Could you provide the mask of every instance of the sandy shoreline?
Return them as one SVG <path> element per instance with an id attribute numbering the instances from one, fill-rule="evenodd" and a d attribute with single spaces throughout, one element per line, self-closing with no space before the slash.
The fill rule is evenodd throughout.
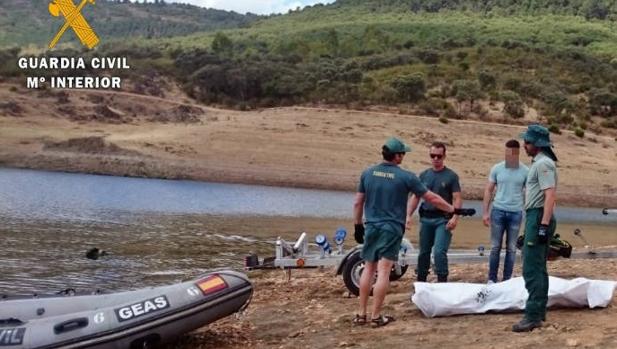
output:
<path id="1" fill-rule="evenodd" d="M 279 108 L 244 112 L 216 109 L 194 104 L 179 92 L 170 92 L 166 99 L 122 92 L 112 93 L 97 91 L 32 91 L 5 84 L 0 86 L 0 99 L 7 101 L 0 110 L 0 166 L 22 168 L 139 177 L 178 179 L 351 191 L 355 190 L 360 173 L 364 168 L 380 161 L 380 148 L 386 138 L 394 135 L 409 143 L 413 150 L 404 160 L 403 167 L 418 173 L 430 166 L 427 147 L 434 140 L 444 141 L 448 146 L 446 165 L 459 173 L 465 199 L 481 199 L 488 172 L 493 164 L 503 159 L 503 142 L 516 137 L 525 127 L 470 120 L 451 120 L 446 125 L 431 117 L 379 112 L 299 107 Z M 559 158 L 559 174 L 558 203 L 571 206 L 611 207 L 617 192 L 617 142 L 613 134 L 589 135 L 582 139 L 565 130 L 561 135 L 552 135 Z M 529 159 L 522 155 L 521 161 L 529 164 Z"/>
<path id="2" fill-rule="evenodd" d="M 617 326 L 614 321 L 616 310 L 614 306 L 617 296 L 613 296 L 612 304 L 602 309 L 569 308 L 549 310 L 543 327 L 530 333 L 520 334 L 511 332 L 511 326 L 521 318 L 522 313 L 469 315 L 434 318 L 426 318 L 410 300 L 413 279 L 410 271 L 400 281 L 393 283 L 389 294 L 386 299 L 385 311 L 397 318 L 396 322 L 383 328 L 376 329 L 352 327 L 351 320 L 357 305 L 357 298 L 348 296 L 342 287 L 340 278 L 333 276 L 333 270 L 309 270 L 293 272 L 291 281 L 287 281 L 282 271 L 253 272 L 249 275 L 254 282 L 255 292 L 253 300 L 246 313 L 239 318 L 230 317 L 183 337 L 168 348 L 289 348 L 389 348 L 396 349 L 411 348 L 560 348 L 569 347 L 592 348 L 613 348 L 617 346 Z M 549 275 L 570 279 L 579 276 L 595 279 L 616 279 L 617 260 L 605 260 L 600 264 L 595 261 L 570 261 L 564 260 L 549 263 Z M 461 282 L 484 283 L 487 265 L 457 265 L 451 267 L 451 280 Z M 515 274 L 520 276 L 520 266 L 516 266 Z"/>

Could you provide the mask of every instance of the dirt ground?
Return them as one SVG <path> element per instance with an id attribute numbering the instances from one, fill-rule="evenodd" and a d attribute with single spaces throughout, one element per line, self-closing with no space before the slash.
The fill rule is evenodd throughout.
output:
<path id="1" fill-rule="evenodd" d="M 335 277 L 333 269 L 293 271 L 291 280 L 287 281 L 284 271 L 263 271 L 249 272 L 255 287 L 254 298 L 246 313 L 239 318 L 230 317 L 186 336 L 169 348 L 333 348 L 337 347 L 372 348 L 543 348 L 617 348 L 616 295 L 609 307 L 601 309 L 550 309 L 543 327 L 530 333 L 520 334 L 511 332 L 511 326 L 521 318 L 521 313 L 470 315 L 436 318 L 426 318 L 410 300 L 413 271 L 408 271 L 401 280 L 393 283 L 386 301 L 385 311 L 395 316 L 397 321 L 383 328 L 353 327 L 351 319 L 357 307 L 358 299 L 347 294 L 340 277 Z M 584 277 L 592 279 L 617 280 L 617 260 L 587 261 L 562 260 L 549 263 L 549 275 L 565 278 Z M 451 281 L 485 283 L 487 265 L 451 265 Z M 520 265 L 515 268 L 515 276 L 520 274 Z"/>
<path id="2" fill-rule="evenodd" d="M 607 309 L 561 309 L 549 311 L 545 327 L 530 334 L 515 334 L 510 331 L 511 325 L 520 319 L 521 313 L 455 316 L 443 318 L 426 318 L 410 301 L 413 272 L 411 267 L 400 281 L 394 282 L 386 301 L 386 311 L 397 318 L 396 323 L 377 329 L 352 327 L 351 318 L 356 311 L 358 300 L 347 292 L 341 276 L 335 276 L 335 270 L 321 269 L 292 270 L 290 281 L 282 270 L 264 270 L 247 272 L 255 287 L 253 300 L 245 314 L 239 318 L 229 317 L 184 336 L 166 349 L 213 348 L 235 349 L 254 348 L 402 348 L 503 348 L 559 348 L 568 347 L 591 348 L 617 348 L 616 295 Z M 248 234 L 261 240 L 272 240 L 278 235 L 289 241 L 295 241 L 301 231 L 305 231 L 312 237 L 317 232 L 330 232 L 340 225 L 351 229 L 350 220 L 292 217 L 250 217 L 227 219 L 211 217 L 207 220 L 217 226 L 223 234 L 232 231 L 237 234 Z M 549 275 L 570 279 L 580 277 L 592 279 L 617 280 L 617 259 L 598 260 L 561 260 L 549 262 Z M 575 252 L 584 251 L 584 243 L 573 236 L 572 231 L 575 227 L 583 230 L 588 240 L 597 246 L 617 246 L 617 236 L 614 227 L 603 225 L 558 224 L 558 232 L 573 245 Z M 454 232 L 452 249 L 474 249 L 488 241 L 488 233 L 479 220 L 464 218 Z M 451 281 L 485 283 L 488 270 L 487 264 L 470 264 L 466 265 L 451 265 Z M 406 233 L 406 237 L 417 247 L 417 220 L 411 232 Z M 514 276 L 521 276 L 520 265 L 516 265 Z M 348 239 L 345 244 L 347 250 L 354 243 Z M 428 281 L 435 282 L 432 274 Z"/>
<path id="3" fill-rule="evenodd" d="M 0 166 L 145 177 L 174 178 L 342 190 L 354 190 L 361 171 L 369 165 L 380 161 L 380 148 L 386 138 L 392 135 L 400 137 L 411 145 L 413 150 L 404 161 L 403 166 L 417 173 L 430 166 L 427 147 L 432 141 L 440 140 L 449 144 L 446 164 L 460 175 L 465 199 L 480 198 L 490 167 L 503 158 L 503 143 L 523 131 L 524 127 L 465 120 L 452 120 L 444 125 L 435 118 L 391 113 L 297 107 L 269 109 L 243 112 L 214 109 L 192 104 L 177 91 L 168 92 L 164 98 L 120 92 L 90 91 L 34 91 L 4 82 L 0 86 L 0 151 Z M 577 206 L 612 206 L 617 189 L 617 146 L 616 135 L 606 131 L 601 136 L 588 133 L 582 140 L 565 130 L 562 135 L 552 135 L 559 158 L 559 203 Z M 521 160 L 529 164 L 529 159 L 523 155 Z"/>

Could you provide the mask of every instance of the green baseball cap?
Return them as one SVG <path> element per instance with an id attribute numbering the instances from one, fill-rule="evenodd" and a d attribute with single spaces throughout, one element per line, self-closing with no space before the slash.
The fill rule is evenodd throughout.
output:
<path id="1" fill-rule="evenodd" d="M 387 147 L 390 152 L 395 153 L 403 153 L 410 152 L 411 148 L 406 144 L 400 140 L 394 137 L 390 137 L 385 143 L 384 146 Z"/>

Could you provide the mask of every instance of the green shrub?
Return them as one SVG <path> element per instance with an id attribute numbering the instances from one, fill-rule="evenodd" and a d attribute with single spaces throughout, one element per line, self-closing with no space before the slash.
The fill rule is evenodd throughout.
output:
<path id="1" fill-rule="evenodd" d="M 438 116 L 441 111 L 446 109 L 448 105 L 449 105 L 447 101 L 441 98 L 430 98 L 419 103 L 419 108 L 427 115 L 434 116 Z"/>
<path id="2" fill-rule="evenodd" d="M 450 118 L 455 118 L 459 115 L 458 114 L 456 110 L 452 105 L 448 103 L 446 108 L 443 114 L 443 117 Z"/>
<path id="3" fill-rule="evenodd" d="M 586 130 L 587 130 L 588 126 L 586 122 L 582 121 L 581 120 L 579 124 L 581 129 Z"/>
<path id="4" fill-rule="evenodd" d="M 440 122 L 444 124 L 446 124 L 450 121 L 449 120 L 446 116 L 440 116 L 439 119 Z"/>
<path id="5" fill-rule="evenodd" d="M 551 112 L 556 113 L 562 113 L 565 111 L 569 111 L 573 108 L 573 104 L 569 100 L 567 95 L 560 91 L 555 89 L 547 89 L 542 97 L 543 102 L 545 103 Z"/>
<path id="6" fill-rule="evenodd" d="M 521 78 L 517 77 L 509 77 L 505 79 L 504 84 L 504 89 L 514 91 L 520 91 L 522 86 L 524 82 Z"/>
<path id="7" fill-rule="evenodd" d="M 516 119 L 524 117 L 525 113 L 524 103 L 520 97 L 516 92 L 510 91 L 505 91 L 501 93 L 501 98 L 504 103 L 504 107 L 503 111 L 510 117 Z"/>
<path id="8" fill-rule="evenodd" d="M 549 132 L 556 134 L 561 134 L 561 131 L 558 125 L 556 124 L 550 124 L 548 128 Z"/>
<path id="9" fill-rule="evenodd" d="M 574 131 L 574 133 L 577 137 L 582 138 L 583 138 L 585 134 L 584 130 L 579 127 L 577 127 Z"/>
<path id="10" fill-rule="evenodd" d="M 487 70 L 481 70 L 478 74 L 477 78 L 483 90 L 491 90 L 495 88 L 496 82 L 496 78 L 494 74 Z"/>
<path id="11" fill-rule="evenodd" d="M 428 49 L 426 50 L 418 51 L 417 56 L 420 60 L 426 64 L 435 64 L 439 63 L 440 57 L 440 56 L 439 52 L 432 50 Z"/>
<path id="12" fill-rule="evenodd" d="M 590 112 L 595 115 L 599 115 L 605 117 L 613 115 L 617 115 L 617 95 L 605 88 L 599 89 L 592 89 L 588 92 L 589 100 L 589 104 Z"/>
<path id="13" fill-rule="evenodd" d="M 423 98 L 426 91 L 426 84 L 423 76 L 419 74 L 412 74 L 408 75 L 400 76 L 394 79 L 391 84 L 392 87 L 397 90 L 399 96 L 403 101 L 410 102 L 415 102 Z"/>

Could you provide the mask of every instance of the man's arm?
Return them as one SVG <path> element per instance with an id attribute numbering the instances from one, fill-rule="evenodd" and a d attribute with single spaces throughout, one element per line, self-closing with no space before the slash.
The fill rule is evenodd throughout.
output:
<path id="1" fill-rule="evenodd" d="M 462 196 L 460 191 L 458 192 L 453 192 L 453 205 L 451 205 L 455 208 L 462 208 Z M 458 217 L 458 215 L 453 215 L 456 217 Z"/>
<path id="2" fill-rule="evenodd" d="M 407 210 L 406 225 L 406 229 L 409 230 L 411 229 L 412 218 L 413 214 L 417 208 L 418 205 L 420 201 L 420 199 L 414 194 L 413 193 L 408 201 Z"/>
<path id="3" fill-rule="evenodd" d="M 363 212 L 364 207 L 365 195 L 364 193 L 357 192 L 354 201 L 354 205 L 353 209 L 354 213 L 354 224 L 362 224 Z"/>
<path id="4" fill-rule="evenodd" d="M 430 203 L 437 208 L 445 212 L 452 213 L 454 212 L 454 207 L 438 195 L 431 191 L 427 191 L 421 198 Z"/>
<path id="5" fill-rule="evenodd" d="M 490 222 L 490 215 L 489 210 L 490 204 L 492 200 L 495 187 L 496 187 L 496 183 L 491 181 L 488 181 L 485 187 L 483 198 L 483 222 L 485 226 L 489 226 Z"/>
<path id="6" fill-rule="evenodd" d="M 411 218 L 411 217 L 417 208 L 418 204 L 419 206 L 420 199 L 414 194 L 413 193 L 408 201 L 407 210 L 407 217 L 408 219 Z"/>
<path id="7" fill-rule="evenodd" d="M 549 188 L 544 190 L 544 197 L 545 195 L 544 203 L 544 207 L 542 219 L 540 224 L 548 225 L 553 214 L 556 202 L 556 190 L 553 186 L 553 188 Z"/>
<path id="8" fill-rule="evenodd" d="M 460 191 L 456 192 L 453 192 L 453 207 L 456 208 L 461 208 L 462 206 L 462 196 Z M 458 223 L 459 217 L 459 215 L 454 214 L 450 220 L 447 223 L 446 227 L 449 231 L 453 231 L 456 227 Z"/>

